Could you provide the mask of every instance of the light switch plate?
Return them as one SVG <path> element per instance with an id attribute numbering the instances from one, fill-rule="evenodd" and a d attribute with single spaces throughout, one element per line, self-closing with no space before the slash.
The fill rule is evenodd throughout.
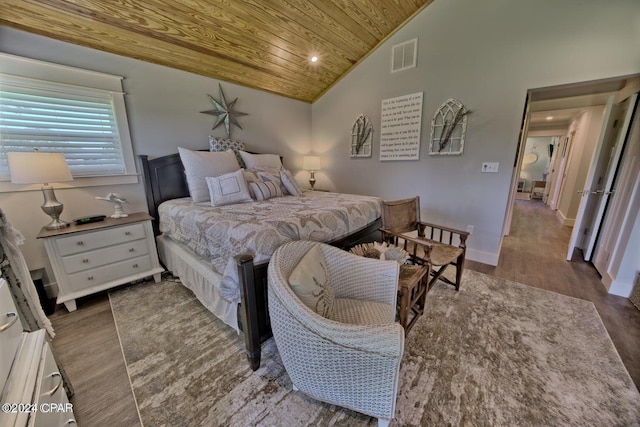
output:
<path id="1" fill-rule="evenodd" d="M 497 173 L 499 169 L 499 162 L 483 162 L 481 172 L 486 172 Z"/>

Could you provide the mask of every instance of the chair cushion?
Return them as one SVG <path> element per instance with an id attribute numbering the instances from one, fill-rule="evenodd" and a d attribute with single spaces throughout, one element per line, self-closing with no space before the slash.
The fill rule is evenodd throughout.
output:
<path id="1" fill-rule="evenodd" d="M 423 240 L 432 247 L 431 252 L 430 259 L 433 266 L 440 266 L 448 264 L 456 260 L 459 255 L 463 253 L 463 249 L 459 247 L 450 245 L 427 239 Z M 423 259 L 424 255 L 424 248 L 419 246 L 416 252 L 417 256 Z M 412 254 L 414 252 L 413 248 L 414 244 L 413 242 L 407 242 L 407 251 Z"/>
<path id="2" fill-rule="evenodd" d="M 359 325 L 378 325 L 389 324 L 395 320 L 395 308 L 388 304 L 371 301 L 346 298 L 335 298 L 334 311 L 331 319 L 338 322 Z"/>
<path id="3" fill-rule="evenodd" d="M 289 277 L 289 284 L 292 290 L 304 304 L 317 313 L 326 318 L 332 318 L 334 307 L 335 296 L 333 287 L 331 283 L 325 258 L 319 245 L 314 245 L 301 259 L 291 273 Z"/>

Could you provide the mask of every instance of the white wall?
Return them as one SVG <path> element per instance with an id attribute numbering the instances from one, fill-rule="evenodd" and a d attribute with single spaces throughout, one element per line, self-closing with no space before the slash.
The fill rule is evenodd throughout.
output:
<path id="1" fill-rule="evenodd" d="M 640 2 L 633 0 L 598 1 L 594 0 L 537 1 L 515 0 L 436 0 L 387 41 L 312 106 L 313 149 L 322 156 L 326 167 L 318 176 L 318 185 L 343 191 L 378 195 L 390 200 L 420 194 L 423 218 L 464 229 L 474 224 L 474 233 L 469 240 L 468 258 L 493 264 L 497 263 L 515 156 L 527 89 L 640 73 Z M 381 100 L 416 92 L 424 93 L 420 160 L 385 162 L 378 161 Z M 463 155 L 452 157 L 428 157 L 430 120 L 437 108 L 451 96 L 473 111 L 468 117 L 466 146 Z M 355 118 L 362 113 L 368 115 L 374 123 L 373 157 L 367 159 L 349 159 L 350 129 Z M 418 37 L 418 68 L 390 74 L 391 46 Z M 481 173 L 481 163 L 487 161 L 500 162 L 499 174 Z"/>
<path id="2" fill-rule="evenodd" d="M 197 75 L 65 43 L 0 26 L 0 51 L 11 54 L 118 75 L 125 77 L 123 83 L 134 152 L 154 157 L 177 152 L 177 146 L 198 149 L 208 148 L 208 135 L 226 136 L 223 125 L 211 132 L 215 117 L 199 113 L 213 107 L 206 94 L 219 98 L 218 81 Z M 284 156 L 285 165 L 293 171 L 300 169 L 302 154 L 310 152 L 311 136 L 311 106 L 305 103 L 229 83 L 222 82 L 223 91 L 228 99 L 239 98 L 235 108 L 250 115 L 238 118 L 243 130 L 233 127 L 232 137 L 244 141 L 251 150 L 262 152 L 275 152 Z M 26 237 L 26 242 L 22 249 L 30 269 L 45 267 L 52 276 L 43 243 L 35 239 L 41 228 L 51 219 L 40 210 L 43 199 L 42 192 L 37 191 L 0 193 L 0 207 L 7 215 L 9 219 Z M 128 200 L 125 211 L 147 211 L 143 186 L 140 184 L 55 190 L 57 197 L 64 205 L 63 219 L 67 220 L 89 214 L 113 214 L 113 205 L 94 199 L 96 195 L 104 196 L 109 192 L 121 192 Z M 303 173 L 299 173 L 301 183 L 309 177 Z"/>

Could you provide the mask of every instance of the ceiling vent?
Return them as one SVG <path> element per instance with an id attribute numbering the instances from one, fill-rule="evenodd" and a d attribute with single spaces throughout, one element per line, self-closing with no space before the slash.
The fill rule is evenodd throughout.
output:
<path id="1" fill-rule="evenodd" d="M 417 38 L 416 38 L 392 47 L 392 65 L 391 72 L 395 72 L 416 67 L 417 51 Z"/>

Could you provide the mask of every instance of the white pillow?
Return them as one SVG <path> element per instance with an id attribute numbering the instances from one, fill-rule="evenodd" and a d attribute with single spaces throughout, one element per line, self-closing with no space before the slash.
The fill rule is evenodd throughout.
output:
<path id="1" fill-rule="evenodd" d="M 289 277 L 289 284 L 292 290 L 304 304 L 317 313 L 326 318 L 331 318 L 333 315 L 335 296 L 334 290 L 329 276 L 325 258 L 319 245 L 316 244 L 306 253 L 293 270 Z"/>
<path id="2" fill-rule="evenodd" d="M 260 201 L 267 200 L 271 198 L 284 196 L 278 184 L 273 182 L 249 182 L 248 186 L 249 185 L 252 195 L 255 200 Z"/>
<path id="3" fill-rule="evenodd" d="M 239 153 L 240 150 L 245 150 L 245 146 L 242 141 L 226 138 L 209 136 L 209 147 L 211 152 L 223 152 L 230 149 L 233 151 L 240 166 L 241 167 L 245 167 L 244 163 Z"/>
<path id="4" fill-rule="evenodd" d="M 238 171 L 216 177 L 206 177 L 206 181 L 209 189 L 211 204 L 213 206 L 221 206 L 229 204 L 248 202 L 252 201 L 246 181 L 245 181 L 242 168 Z"/>
<path id="5" fill-rule="evenodd" d="M 278 168 L 283 167 L 279 156 L 275 154 L 252 154 L 245 151 L 239 151 L 241 157 L 245 164 L 246 168 L 269 167 L 273 167 Z"/>
<path id="6" fill-rule="evenodd" d="M 286 189 L 288 193 L 294 196 L 300 196 L 304 193 L 302 189 L 293 176 L 289 170 L 283 168 L 280 172 L 280 177 L 283 185 Z"/>
<path id="7" fill-rule="evenodd" d="M 224 152 L 214 152 L 194 151 L 179 147 L 178 151 L 183 164 L 190 194 L 193 202 L 200 202 L 210 200 L 210 196 L 205 178 L 218 176 L 237 171 L 240 167 L 232 150 L 228 150 Z"/>

